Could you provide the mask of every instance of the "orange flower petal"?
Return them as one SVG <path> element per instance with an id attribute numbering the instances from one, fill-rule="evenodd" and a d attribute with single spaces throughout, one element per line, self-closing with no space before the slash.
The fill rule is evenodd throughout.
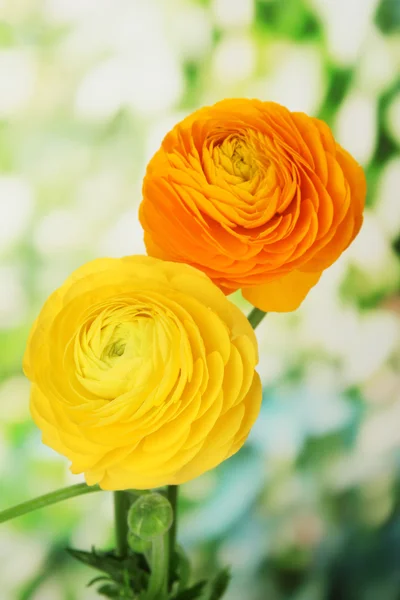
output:
<path id="1" fill-rule="evenodd" d="M 268 312 L 289 312 L 297 309 L 305 298 L 310 289 L 318 282 L 321 276 L 322 272 L 307 273 L 299 271 L 292 271 L 291 273 L 278 279 L 265 284 L 250 288 L 246 288 L 242 290 L 244 298 L 261 310 Z"/>

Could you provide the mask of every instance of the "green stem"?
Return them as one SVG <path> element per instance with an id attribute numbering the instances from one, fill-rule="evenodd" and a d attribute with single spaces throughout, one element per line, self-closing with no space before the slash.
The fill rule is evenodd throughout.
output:
<path id="1" fill-rule="evenodd" d="M 80 483 L 43 495 L 0 512 L 0 524 L 14 518 L 18 517 L 36 510 L 59 502 L 77 496 L 99 491 L 102 491 L 98 485 L 92 486 L 88 486 L 84 483 Z"/>
<path id="2" fill-rule="evenodd" d="M 124 491 L 114 491 L 114 512 L 115 526 L 116 548 L 118 556 L 123 557 L 127 556 L 128 546 L 128 524 L 127 517 L 130 504 L 130 499 L 128 493 Z"/>
<path id="3" fill-rule="evenodd" d="M 167 581 L 168 553 L 166 549 L 165 537 L 162 535 L 153 540 L 152 545 L 151 570 L 149 584 L 146 596 L 146 600 L 163 600 L 167 594 Z"/>
<path id="4" fill-rule="evenodd" d="M 257 308 L 253 308 L 247 318 L 249 322 L 253 329 L 257 329 L 256 328 L 266 315 L 267 313 Z"/>
<path id="5" fill-rule="evenodd" d="M 177 509 L 178 489 L 179 489 L 177 485 L 169 485 L 167 491 L 167 496 L 170 503 L 172 507 L 173 513 L 173 521 L 171 526 L 168 532 L 168 558 L 169 564 L 168 563 L 169 582 L 172 577 L 176 541 L 177 533 L 177 528 L 178 514 Z"/>

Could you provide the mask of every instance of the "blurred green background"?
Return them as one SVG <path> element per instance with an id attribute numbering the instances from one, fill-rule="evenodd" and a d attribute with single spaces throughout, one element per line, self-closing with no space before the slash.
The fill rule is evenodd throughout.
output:
<path id="1" fill-rule="evenodd" d="M 226 600 L 400 600 L 400 74 L 400 0 L 0 0 L 0 509 L 76 481 L 65 460 L 41 444 L 40 434 L 30 420 L 28 405 L 29 387 L 20 368 L 27 333 L 46 296 L 76 267 L 91 258 L 143 252 L 142 234 L 137 218 L 144 168 L 166 131 L 183 116 L 199 106 L 235 95 L 276 101 L 327 120 L 338 139 L 365 167 L 369 185 L 365 223 L 355 243 L 326 274 L 296 314 L 270 314 L 258 329 L 265 396 L 260 417 L 245 448 L 224 465 L 181 488 L 179 538 L 191 554 L 199 576 L 229 563 L 235 575 Z M 96 594 L 84 586 L 92 574 L 64 554 L 63 546 L 108 548 L 112 543 L 112 497 L 106 493 L 75 499 L 3 525 L 0 530 L 0 600 L 91 600 Z M 245 311 L 250 307 L 237 298 Z"/>

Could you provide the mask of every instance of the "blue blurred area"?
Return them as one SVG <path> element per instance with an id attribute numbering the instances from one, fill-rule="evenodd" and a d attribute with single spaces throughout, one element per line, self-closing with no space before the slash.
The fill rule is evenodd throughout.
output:
<path id="1" fill-rule="evenodd" d="M 180 541 L 190 551 L 198 577 L 216 571 L 218 565 L 232 564 L 234 577 L 226 600 L 400 600 L 399 444 L 400 440 L 400 197 L 400 2 L 394 0 L 253 0 L 1 0 L 0 9 L 0 433 L 1 508 L 80 480 L 69 473 L 66 461 L 41 444 L 40 435 L 29 418 L 29 387 L 20 370 L 28 330 L 45 298 L 77 266 L 92 258 L 145 252 L 137 213 L 145 165 L 170 127 L 193 109 L 225 97 L 244 96 L 276 101 L 327 120 L 338 139 L 364 166 L 369 181 L 365 224 L 357 240 L 324 276 L 296 314 L 269 314 L 257 331 L 264 392 L 263 409 L 245 448 L 219 468 L 182 487 L 180 499 Z M 65 545 L 109 547 L 112 543 L 112 496 L 106 493 L 75 499 L 5 524 L 0 531 L 1 600 L 89 600 L 97 596 L 85 585 L 90 576 L 63 552 Z M 239 296 L 234 298 L 246 312 L 250 307 Z"/>

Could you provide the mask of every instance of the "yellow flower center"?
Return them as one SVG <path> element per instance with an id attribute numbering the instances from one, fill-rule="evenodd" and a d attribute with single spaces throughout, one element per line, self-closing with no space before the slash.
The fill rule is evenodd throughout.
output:
<path id="1" fill-rule="evenodd" d="M 114 368 L 123 361 L 131 360 L 137 358 L 143 359 L 143 344 L 150 342 L 152 324 L 152 320 L 147 317 L 142 316 L 136 318 L 132 321 L 112 323 L 104 326 L 101 331 L 100 344 L 97 351 L 101 353 L 99 357 L 109 368 Z"/>
<path id="2" fill-rule="evenodd" d="M 179 374 L 179 351 L 180 337 L 173 322 L 164 314 L 137 306 L 113 307 L 99 311 L 96 317 L 86 323 L 75 340 L 75 361 L 79 381 L 86 389 L 96 396 L 109 400 L 113 400 L 127 393 L 140 397 L 142 391 L 149 390 L 149 381 L 153 384 L 150 388 L 155 391 L 154 404 L 158 403 L 157 387 L 171 389 Z"/>

